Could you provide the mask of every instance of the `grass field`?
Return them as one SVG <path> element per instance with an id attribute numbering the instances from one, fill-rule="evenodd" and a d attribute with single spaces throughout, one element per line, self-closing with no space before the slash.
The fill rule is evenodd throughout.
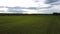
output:
<path id="1" fill-rule="evenodd" d="M 60 16 L 50 15 L 23 15 L 25 16 L 21 15 L 19 16 L 0 16 L 0 34 L 60 34 Z"/>

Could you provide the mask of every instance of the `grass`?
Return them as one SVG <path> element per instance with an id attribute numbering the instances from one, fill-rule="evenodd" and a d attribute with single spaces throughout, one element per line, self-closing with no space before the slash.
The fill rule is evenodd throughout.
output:
<path id="1" fill-rule="evenodd" d="M 22 15 L 20 16 L 0 16 L 0 34 L 60 34 L 60 16 L 48 15 L 23 15 L 25 16 Z"/>

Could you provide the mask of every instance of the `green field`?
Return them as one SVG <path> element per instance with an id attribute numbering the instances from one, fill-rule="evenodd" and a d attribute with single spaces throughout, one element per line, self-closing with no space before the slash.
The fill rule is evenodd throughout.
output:
<path id="1" fill-rule="evenodd" d="M 0 16 L 0 34 L 60 34 L 60 16 L 50 15 L 23 15 L 25 16 L 21 15 L 19 16 Z"/>

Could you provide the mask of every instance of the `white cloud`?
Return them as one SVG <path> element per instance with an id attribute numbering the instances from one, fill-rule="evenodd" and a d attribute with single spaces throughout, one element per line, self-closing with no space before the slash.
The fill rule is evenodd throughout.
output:
<path id="1" fill-rule="evenodd" d="M 34 6 L 35 4 L 35 6 L 37 5 L 30 0 L 1 0 L 3 1 L 0 0 L 0 7 L 1 5 L 4 6 L 23 6 L 21 7 L 28 6 L 26 7 L 30 6 Z"/>
<path id="2" fill-rule="evenodd" d="M 39 3 L 41 7 L 45 7 L 48 6 L 43 3 L 47 0 L 36 0 L 40 2 L 37 3 L 33 1 L 35 0 L 0 0 L 0 7 L 1 5 L 4 6 L 15 6 L 26 7 L 31 7 L 29 6 L 33 7 L 37 7 L 38 5 Z"/>
<path id="3" fill-rule="evenodd" d="M 8 6 L 12 7 L 16 6 L 25 7 L 41 7 L 39 8 L 45 7 L 47 8 L 48 7 L 52 5 L 48 4 L 43 3 L 47 0 L 37 0 L 40 2 L 37 3 L 33 1 L 35 0 L 0 0 L 0 6 Z M 60 10 L 60 5 L 53 5 L 53 7 L 48 9 L 44 9 L 44 8 L 36 11 L 39 11 L 41 13 L 51 13 L 56 12 L 60 12 L 60 11 L 57 10 Z M 30 12 L 31 10 L 28 11 L 31 13 L 33 12 Z M 37 12 L 34 10 L 33 10 L 33 11 Z"/>

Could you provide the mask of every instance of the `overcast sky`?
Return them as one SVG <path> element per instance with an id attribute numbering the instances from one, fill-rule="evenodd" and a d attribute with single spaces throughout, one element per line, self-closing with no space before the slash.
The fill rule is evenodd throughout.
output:
<path id="1" fill-rule="evenodd" d="M 14 7 L 14 6 L 20 6 L 20 7 L 40 7 L 41 8 L 41 7 L 46 7 L 46 8 L 52 6 L 50 3 L 53 3 L 59 0 L 0 0 L 0 6 L 10 6 L 10 7 Z M 59 8 L 56 7 L 59 6 L 60 7 L 60 5 L 54 5 L 52 8 L 49 9 L 46 9 L 46 13 L 48 13 L 48 10 L 51 10 L 50 12 L 53 11 L 52 8 L 54 8 L 54 10 L 56 10 L 55 8 L 56 8 L 60 10 Z M 43 10 L 41 10 L 43 12 L 45 11 L 45 9 L 43 8 Z M 38 2 L 35 2 L 38 1 Z M 55 7 L 55 8 L 54 8 Z"/>
<path id="2" fill-rule="evenodd" d="M 39 3 L 40 5 L 41 3 L 40 7 L 41 6 L 43 5 L 44 7 L 44 5 L 45 0 L 38 0 L 36 1 L 40 1 L 36 3 L 35 1 L 37 0 L 0 0 L 0 6 L 17 6 L 24 7 L 28 7 L 32 6 L 33 7 L 37 7 Z M 46 6 L 47 6 L 46 4 L 45 7 Z"/>

